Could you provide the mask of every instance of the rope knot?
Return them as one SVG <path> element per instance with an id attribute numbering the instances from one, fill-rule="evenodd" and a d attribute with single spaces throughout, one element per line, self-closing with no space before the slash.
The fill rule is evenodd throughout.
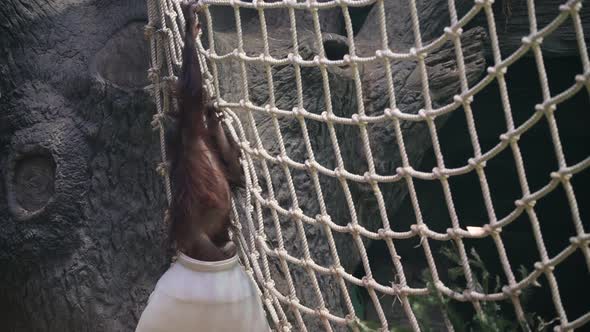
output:
<path id="1" fill-rule="evenodd" d="M 469 96 L 466 98 L 465 96 L 461 95 L 454 95 L 453 98 L 454 102 L 462 104 L 471 104 L 473 101 L 473 96 Z"/>
<path id="2" fill-rule="evenodd" d="M 242 150 L 250 151 L 253 149 L 250 149 L 250 145 L 248 141 L 240 141 L 239 140 L 238 145 Z"/>
<path id="3" fill-rule="evenodd" d="M 169 174 L 169 170 L 170 166 L 169 162 L 162 162 L 157 165 L 156 170 L 159 175 L 165 177 L 163 176 L 167 176 Z"/>
<path id="4" fill-rule="evenodd" d="M 576 3 L 577 2 L 568 1 L 568 2 L 559 6 L 559 10 L 563 12 L 569 12 L 572 14 L 576 14 L 582 7 L 581 1 Z"/>
<path id="5" fill-rule="evenodd" d="M 511 143 L 515 143 L 519 141 L 520 139 L 520 135 L 516 134 L 516 132 L 514 131 L 509 131 L 511 132 L 504 133 L 499 136 L 499 138 L 502 142 Z"/>
<path id="6" fill-rule="evenodd" d="M 288 254 L 287 250 L 283 249 L 276 249 L 275 251 L 277 256 L 282 259 L 285 259 L 288 255 Z"/>
<path id="7" fill-rule="evenodd" d="M 534 268 L 539 271 L 544 273 L 548 273 L 553 272 L 555 267 L 550 264 L 549 261 L 544 261 L 546 262 L 538 262 L 534 263 Z"/>
<path id="8" fill-rule="evenodd" d="M 486 224 L 482 227 L 485 233 L 491 235 L 496 235 L 500 234 L 502 229 L 499 227 L 493 227 L 493 226 L 489 224 Z"/>
<path id="9" fill-rule="evenodd" d="M 426 224 L 414 224 L 410 226 L 410 228 L 414 233 L 419 235 L 422 236 L 428 231 L 428 228 Z"/>
<path id="10" fill-rule="evenodd" d="M 476 7 L 477 6 L 491 6 L 494 2 L 494 0 L 475 0 Z"/>
<path id="11" fill-rule="evenodd" d="M 289 209 L 289 214 L 291 218 L 299 220 L 303 219 L 304 215 L 302 209 L 298 207 L 294 208 Z"/>
<path id="12" fill-rule="evenodd" d="M 353 60 L 349 54 L 347 54 L 343 56 L 343 62 L 345 65 L 349 65 L 351 64 L 356 65 L 356 64 Z"/>
<path id="13" fill-rule="evenodd" d="M 536 200 L 530 198 L 530 195 L 528 195 L 524 197 L 515 201 L 515 206 L 521 208 L 525 208 L 525 209 L 529 208 L 533 208 L 536 204 Z"/>
<path id="14" fill-rule="evenodd" d="M 503 76 L 505 75 L 507 71 L 507 67 L 502 67 L 498 70 L 499 69 L 494 66 L 490 67 L 488 67 L 487 70 L 488 74 L 498 77 L 499 76 Z"/>
<path id="15" fill-rule="evenodd" d="M 446 174 L 446 170 L 438 167 L 434 167 L 432 170 L 433 175 L 439 180 L 441 181 L 445 181 L 450 177 Z"/>
<path id="16" fill-rule="evenodd" d="M 584 234 L 582 234 L 582 235 L 574 237 L 571 237 L 569 240 L 572 245 L 576 246 L 581 248 L 586 246 L 590 241 L 590 240 L 586 240 L 583 238 Z M 588 236 L 588 234 L 585 235 Z"/>
<path id="17" fill-rule="evenodd" d="M 338 277 L 340 277 L 346 273 L 346 271 L 340 266 L 331 266 L 330 268 L 330 272 Z"/>
<path id="18" fill-rule="evenodd" d="M 561 182 L 567 182 L 571 180 L 572 176 L 572 174 L 567 171 L 568 170 L 562 169 L 560 170 L 555 172 L 551 172 L 550 176 L 553 179 L 559 180 Z"/>
<path id="19" fill-rule="evenodd" d="M 159 68 L 155 67 L 153 67 L 148 69 L 148 78 L 151 82 L 156 83 L 160 82 L 159 81 Z"/>
<path id="20" fill-rule="evenodd" d="M 152 25 L 148 24 L 144 26 L 144 38 L 147 39 L 151 39 L 153 36 L 157 28 Z"/>
<path id="21" fill-rule="evenodd" d="M 538 112 L 542 112 L 547 114 L 552 113 L 555 111 L 556 111 L 556 105 L 552 104 L 542 103 L 543 104 L 539 104 L 535 105 L 535 110 Z"/>
<path id="22" fill-rule="evenodd" d="M 402 286 L 398 288 L 400 297 L 401 296 L 406 296 L 410 294 L 411 292 L 411 288 L 406 285 L 402 285 Z"/>
<path id="23" fill-rule="evenodd" d="M 329 311 L 325 308 L 319 308 L 315 310 L 317 311 L 316 312 L 319 317 L 323 319 L 327 319 L 329 315 Z"/>
<path id="24" fill-rule="evenodd" d="M 322 224 L 326 225 L 327 221 L 325 217 L 327 217 L 319 214 L 315 216 L 315 219 L 316 223 L 321 224 Z"/>
<path id="25" fill-rule="evenodd" d="M 315 55 L 312 60 L 311 60 L 314 65 L 319 67 L 324 68 L 324 64 L 321 60 L 320 62 L 320 57 L 317 55 Z"/>
<path id="26" fill-rule="evenodd" d="M 424 60 L 427 54 L 423 51 L 418 51 L 415 47 L 411 47 L 413 48 L 410 48 L 409 53 L 410 55 L 418 60 Z"/>
<path id="27" fill-rule="evenodd" d="M 473 302 L 474 299 L 474 295 L 472 290 L 468 289 L 464 289 L 462 293 L 462 294 L 468 302 Z"/>
<path id="28" fill-rule="evenodd" d="M 293 106 L 292 112 L 297 119 L 302 120 L 304 117 L 304 113 L 305 115 L 306 111 L 304 108 L 294 107 Z"/>
<path id="29" fill-rule="evenodd" d="M 437 280 L 433 282 L 433 284 L 438 291 L 439 289 L 439 291 L 445 288 L 445 287 L 444 283 L 440 280 Z"/>
<path id="30" fill-rule="evenodd" d="M 349 233 L 354 236 L 358 236 L 360 233 L 360 227 L 358 224 L 354 224 L 348 223 L 346 227 L 347 228 Z"/>
<path id="31" fill-rule="evenodd" d="M 291 64 L 295 64 L 294 57 L 296 56 L 292 53 L 288 53 L 286 58 L 289 63 Z"/>
<path id="32" fill-rule="evenodd" d="M 444 30 L 445 34 L 447 34 L 450 38 L 455 39 L 461 36 L 463 31 L 462 28 L 455 26 L 451 27 L 445 27 Z"/>
<path id="33" fill-rule="evenodd" d="M 312 260 L 309 258 L 305 258 L 301 260 L 301 267 L 308 269 L 312 267 L 313 265 L 313 260 Z"/>
<path id="34" fill-rule="evenodd" d="M 420 109 L 418 112 L 418 114 L 422 119 L 426 121 L 431 120 L 431 118 L 428 113 L 425 109 Z"/>
<path id="35" fill-rule="evenodd" d="M 166 11 L 166 15 L 172 20 L 173 20 L 177 17 L 177 13 L 174 11 Z"/>
<path id="36" fill-rule="evenodd" d="M 287 297 L 288 302 L 292 305 L 298 305 L 300 301 L 299 300 L 295 294 L 289 294 Z"/>
<path id="37" fill-rule="evenodd" d="M 580 84 L 590 84 L 590 71 L 583 74 L 576 75 L 575 77 L 575 81 Z"/>
<path id="38" fill-rule="evenodd" d="M 521 43 L 526 46 L 537 47 L 543 42 L 543 38 L 540 36 L 525 36 L 521 38 Z"/>
<path id="39" fill-rule="evenodd" d="M 271 198 L 267 200 L 266 199 L 267 205 L 266 207 L 271 207 L 277 209 L 275 208 L 280 207 L 280 206 L 278 202 L 275 198 Z"/>
<path id="40" fill-rule="evenodd" d="M 362 283 L 365 288 L 368 288 L 370 285 L 374 280 L 372 277 L 368 276 L 365 275 L 361 280 Z"/>
<path id="41" fill-rule="evenodd" d="M 363 175 L 363 181 L 369 184 L 374 185 L 375 185 L 377 181 L 376 182 L 375 175 L 370 173 L 371 172 L 365 172 Z"/>
<path id="42" fill-rule="evenodd" d="M 501 290 L 503 294 L 509 297 L 512 297 L 514 294 L 513 289 L 508 285 L 506 285 L 502 287 Z"/>
<path id="43" fill-rule="evenodd" d="M 469 158 L 468 160 L 468 164 L 475 169 L 478 170 L 482 169 L 486 167 L 486 162 L 477 158 Z"/>
<path id="44" fill-rule="evenodd" d="M 166 117 L 167 116 L 163 113 L 155 113 L 152 118 L 151 125 L 153 130 L 163 129 L 163 121 Z"/>
<path id="45" fill-rule="evenodd" d="M 459 235 L 458 231 L 452 228 L 447 228 L 446 232 L 453 240 L 457 240 L 461 238 Z"/>
<path id="46" fill-rule="evenodd" d="M 178 79 L 177 77 L 173 75 L 168 75 L 170 76 L 166 76 L 162 77 L 162 81 L 168 82 L 172 82 L 173 83 L 179 80 Z"/>
<path id="47" fill-rule="evenodd" d="M 164 40 L 168 39 L 170 37 L 171 33 L 170 29 L 166 28 L 162 28 L 155 31 L 156 35 Z"/>
<path id="48" fill-rule="evenodd" d="M 337 167 L 334 169 L 334 173 L 337 178 L 342 179 L 343 177 L 343 169 L 341 167 Z"/>
<path id="49" fill-rule="evenodd" d="M 402 177 L 406 177 L 412 175 L 409 173 L 411 173 L 413 169 L 411 166 L 406 166 L 408 167 L 397 167 L 396 169 L 396 173 Z"/>
<path id="50" fill-rule="evenodd" d="M 250 257 L 253 261 L 257 261 L 260 257 L 260 253 L 259 255 L 258 251 L 254 251 L 249 255 Z"/>
<path id="51" fill-rule="evenodd" d="M 358 326 L 359 322 L 360 324 L 360 319 L 353 314 L 351 313 L 350 313 L 346 315 L 345 314 L 344 318 L 348 327 L 353 327 Z"/>
<path id="52" fill-rule="evenodd" d="M 397 107 L 393 109 L 387 108 L 385 109 L 384 114 L 385 115 L 392 120 L 397 120 L 397 119 L 402 113 L 399 109 Z"/>

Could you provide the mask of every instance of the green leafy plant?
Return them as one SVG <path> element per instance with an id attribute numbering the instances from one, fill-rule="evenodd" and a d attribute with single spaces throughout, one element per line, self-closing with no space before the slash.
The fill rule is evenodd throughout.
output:
<path id="1" fill-rule="evenodd" d="M 428 269 L 422 271 L 422 279 L 430 295 L 411 297 L 409 302 L 423 332 L 429 332 L 434 331 L 431 320 L 432 312 L 439 310 L 451 323 L 457 332 L 486 332 L 507 331 L 544 332 L 549 330 L 550 325 L 555 322 L 557 318 L 547 322 L 541 317 L 533 313 L 525 313 L 526 321 L 518 321 L 503 312 L 501 304 L 496 301 L 480 301 L 481 313 L 468 316 L 461 312 L 459 303 L 439 294 L 433 283 Z M 474 287 L 478 292 L 489 293 L 499 292 L 502 286 L 501 278 L 497 275 L 492 275 L 476 250 L 472 248 L 468 257 L 471 268 Z M 440 253 L 456 266 L 448 268 L 448 274 L 451 281 L 449 287 L 454 290 L 460 292 L 462 287 L 458 286 L 465 278 L 459 255 L 452 247 L 442 247 Z M 377 332 L 381 326 L 378 322 L 358 321 L 353 327 L 362 332 Z M 526 306 L 532 292 L 530 287 L 523 290 L 519 300 Z M 529 273 L 524 266 L 520 266 L 518 272 L 522 279 Z M 411 329 L 395 327 L 389 331 L 394 332 L 412 331 Z M 541 286 L 536 282 L 533 286 Z"/>

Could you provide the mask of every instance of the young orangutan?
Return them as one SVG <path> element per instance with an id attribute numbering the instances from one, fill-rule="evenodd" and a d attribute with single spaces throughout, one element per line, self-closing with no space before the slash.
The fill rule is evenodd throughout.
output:
<path id="1" fill-rule="evenodd" d="M 185 44 L 182 69 L 175 91 L 179 101 L 179 112 L 174 116 L 178 127 L 169 141 L 173 198 L 170 210 L 171 224 L 171 239 L 175 241 L 179 250 L 177 259 L 159 279 L 138 322 L 135 332 L 191 332 L 200 331 L 271 332 L 255 286 L 239 263 L 228 234 L 230 207 L 230 186 L 242 184 L 239 162 L 239 151 L 231 139 L 227 137 L 221 125 L 215 108 L 206 102 L 200 68 L 195 46 L 195 39 L 199 30 L 195 16 L 200 7 L 196 4 L 183 4 L 183 11 L 186 22 Z"/>
<path id="2" fill-rule="evenodd" d="M 175 90 L 179 103 L 179 110 L 175 115 L 178 127 L 170 143 L 171 168 L 170 173 L 173 195 L 172 203 L 170 208 L 171 226 L 170 230 L 171 240 L 175 241 L 179 250 L 195 259 L 205 261 L 217 261 L 226 259 L 235 255 L 235 246 L 231 243 L 228 232 L 230 221 L 230 186 L 240 186 L 242 182 L 242 175 L 239 163 L 239 151 L 232 139 L 227 137 L 220 123 L 220 117 L 213 106 L 206 100 L 201 73 L 201 67 L 196 50 L 196 38 L 200 27 L 195 18 L 201 5 L 194 2 L 190 3 L 184 2 L 182 8 L 186 23 L 182 68 Z"/>

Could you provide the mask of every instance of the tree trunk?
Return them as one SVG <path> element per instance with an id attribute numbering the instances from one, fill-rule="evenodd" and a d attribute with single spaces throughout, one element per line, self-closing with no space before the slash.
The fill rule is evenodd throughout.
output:
<path id="1" fill-rule="evenodd" d="M 151 290 L 168 263 L 162 218 L 166 200 L 161 181 L 154 170 L 160 156 L 157 137 L 149 127 L 155 107 L 145 91 L 148 50 L 142 34 L 147 15 L 144 2 L 37 1 L 33 3 L 15 0 L 0 3 L 0 168 L 0 324 L 5 331 L 132 331 Z"/>

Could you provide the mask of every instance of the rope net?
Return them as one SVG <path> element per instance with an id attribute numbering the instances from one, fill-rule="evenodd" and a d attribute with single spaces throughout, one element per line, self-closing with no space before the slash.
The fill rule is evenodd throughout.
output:
<path id="1" fill-rule="evenodd" d="M 522 38 L 522 45 L 506 57 L 502 57 L 491 0 L 475 0 L 460 18 L 454 0 L 447 1 L 450 24 L 428 42 L 422 40 L 417 0 L 407 0 L 414 44 L 405 52 L 392 52 L 385 0 L 287 1 L 277 2 L 226 0 L 203 0 L 203 26 L 216 27 L 211 10 L 216 7 L 233 9 L 236 44 L 231 52 L 217 53 L 214 29 L 206 28 L 198 43 L 207 90 L 216 104 L 226 115 L 224 123 L 241 148 L 247 187 L 240 202 L 234 198 L 234 239 L 240 249 L 242 263 L 259 288 L 271 325 L 277 330 L 308 331 L 308 317 L 314 317 L 325 330 L 358 329 L 359 319 L 350 292 L 352 286 L 365 288 L 376 311 L 381 330 L 389 330 L 397 323 L 387 319 L 380 297 L 391 296 L 399 301 L 411 329 L 420 332 L 421 326 L 411 302 L 414 297 L 429 296 L 471 303 L 474 311 L 481 315 L 483 302 L 500 301 L 511 303 L 518 321 L 526 321 L 520 294 L 544 275 L 558 321 L 557 331 L 568 331 L 590 323 L 590 312 L 578 317 L 569 317 L 564 306 L 554 270 L 571 255 L 581 252 L 590 271 L 590 235 L 584 228 L 571 178 L 590 167 L 590 156 L 574 164 L 567 164 L 554 114 L 558 105 L 571 98 L 585 87 L 590 94 L 590 66 L 580 14 L 582 0 L 570 0 L 555 9 L 554 19 L 544 27 L 537 26 L 534 1 L 526 0 L 530 33 Z M 177 0 L 147 0 L 149 20 L 145 33 L 151 44 L 150 87 L 157 109 L 153 125 L 159 131 L 163 163 L 157 168 L 164 177 L 168 201 L 172 195 L 167 172 L 164 118 L 175 102 L 169 94 L 169 84 L 180 67 L 184 19 Z M 573 25 L 583 71 L 570 87 L 558 93 L 550 91 L 541 45 L 544 39 L 565 23 Z M 558 167 L 547 178 L 546 184 L 536 191 L 530 190 L 518 139 L 543 118 L 547 121 Z M 549 256 L 534 204 L 561 186 L 566 194 L 575 233 L 557 255 Z M 513 119 L 509 91 L 505 77 L 506 69 L 523 57 L 532 55 L 536 64 L 542 95 L 530 117 L 518 126 Z M 503 217 L 496 216 L 486 172 L 486 163 L 505 150 L 512 152 L 521 192 L 513 210 Z M 482 152 L 471 103 L 476 95 L 492 82 L 498 85 L 500 93 L 498 108 L 503 110 L 506 126 L 496 145 Z M 464 112 L 474 155 L 460 167 L 446 168 L 435 119 L 454 112 Z M 519 279 L 515 274 L 500 231 L 525 213 L 528 217 L 539 256 L 531 272 Z M 448 103 L 435 107 L 431 94 L 427 56 L 446 43 L 451 43 L 460 87 Z M 465 242 L 470 239 L 492 239 L 506 281 L 498 292 L 485 292 L 477 285 Z M 468 80 L 461 30 L 477 15 L 485 17 L 493 62 L 473 84 Z M 487 219 L 483 227 L 468 227 L 458 218 L 449 179 L 472 172 L 478 177 L 485 208 L 481 215 Z M 423 217 L 415 184 L 417 180 L 440 181 L 451 222 L 445 232 L 434 231 Z M 398 108 L 394 72 L 397 61 L 410 61 L 416 64 L 422 101 L 419 112 L 404 112 Z M 419 238 L 433 288 L 410 285 L 396 247 L 400 239 Z M 389 173 L 379 174 L 372 153 L 371 126 L 380 122 L 392 126 L 401 163 L 390 168 Z M 421 123 L 427 130 L 437 166 L 430 172 L 418 171 L 406 149 L 405 130 L 407 123 Z M 384 184 L 404 184 L 416 218 L 408 230 L 394 232 L 383 190 Z M 323 46 L 321 12 L 341 9 L 346 35 L 347 53 L 339 59 L 330 59 Z M 456 248 L 465 282 L 461 290 L 451 287 L 442 280 L 431 245 L 434 241 L 451 241 Z M 352 116 L 340 116 L 333 105 L 329 70 L 344 67 L 351 71 L 357 110 Z M 381 64 L 386 79 L 388 104 L 376 111 L 366 112 L 361 67 L 373 63 Z M 379 48 L 370 55 L 356 43 L 349 8 L 372 6 L 377 15 L 378 34 L 373 37 Z M 394 268 L 390 285 L 375 281 L 366 248 L 369 240 L 385 242 Z M 286 57 L 273 56 L 265 12 L 282 8 L 288 29 L 284 30 L 291 45 Z M 366 168 L 362 173 L 348 167 L 342 152 L 338 127 L 356 128 Z M 379 227 L 374 229 L 363 225 L 351 187 L 361 184 L 370 189 L 378 208 Z M 308 67 L 320 72 L 324 108 L 320 115 L 306 109 L 304 100 L 306 91 L 302 73 Z M 242 24 L 242 11 L 245 7 L 258 12 L 262 50 L 259 54 L 246 53 Z M 272 70 L 279 66 L 291 68 L 295 87 L 291 104 L 286 107 L 278 102 Z M 281 128 L 281 119 L 296 121 L 304 151 L 304 160 L 298 161 L 288 154 L 289 148 Z M 336 236 L 347 234 L 363 269 L 362 278 L 343 267 Z M 327 151 L 333 151 L 333 167 L 322 163 L 308 130 L 309 123 L 319 123 L 327 129 Z M 335 178 L 349 214 L 345 220 L 334 220 L 328 201 L 333 193 L 324 190 L 325 178 Z M 266 78 L 267 101 L 264 105 L 253 102 L 247 68 L 251 65 L 260 66 Z M 313 29 L 304 31 L 315 39 L 316 51 L 311 58 L 300 56 L 298 13 L 306 13 Z M 316 258 L 307 236 L 313 231 L 320 232 L 330 257 Z M 329 278 L 339 293 L 341 308 L 329 308 L 326 299 L 330 296 L 319 279 Z M 268 149 L 258 128 L 263 118 L 276 136 L 275 150 Z M 317 199 L 317 210 L 309 212 L 299 204 L 301 190 L 312 191 Z M 231 62 L 241 79 L 237 82 L 224 82 L 220 67 Z M 224 84 L 233 87 L 239 98 L 229 101 L 221 88 Z M 294 178 L 295 172 L 304 172 L 309 180 L 303 189 Z M 312 289 L 313 301 L 301 301 L 301 288 Z M 307 275 L 305 284 L 291 276 L 295 268 Z M 449 330 L 454 330 L 449 318 L 444 312 L 441 319 Z M 274 268 L 279 270 L 283 286 L 277 286 Z M 276 187 L 285 188 L 286 196 L 277 198 Z M 284 182 L 278 183 L 272 172 L 280 172 Z M 283 235 L 287 224 L 296 235 Z M 297 255 L 290 251 L 296 238 Z M 585 270 L 579 278 L 588 277 Z"/>

